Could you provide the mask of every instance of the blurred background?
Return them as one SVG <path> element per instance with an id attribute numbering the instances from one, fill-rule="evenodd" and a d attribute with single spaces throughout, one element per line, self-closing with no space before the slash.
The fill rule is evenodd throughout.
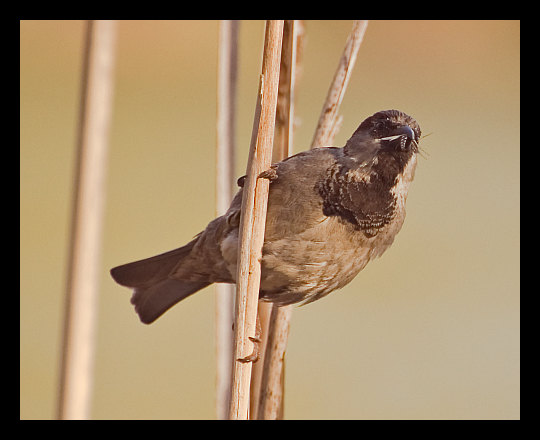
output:
<path id="1" fill-rule="evenodd" d="M 286 359 L 285 417 L 312 419 L 516 419 L 520 417 L 519 151 L 520 139 L 520 23 L 516 21 L 370 21 L 341 110 L 345 120 L 334 145 L 342 146 L 363 119 L 379 110 L 397 108 L 415 117 L 426 135 L 419 145 L 425 150 L 409 193 L 406 223 L 391 249 L 379 260 L 370 263 L 350 285 L 317 302 L 294 310 Z M 131 292 L 115 284 L 107 272 L 113 266 L 160 253 L 185 244 L 214 218 L 215 136 L 218 21 L 121 21 L 118 25 L 115 101 L 110 146 L 92 418 L 101 419 L 163 419 L 214 418 L 214 286 L 207 288 L 172 309 L 151 326 L 141 325 L 129 302 Z M 50 419 L 55 417 L 79 97 L 84 21 L 20 21 L 20 194 L 20 419 Z M 297 92 L 295 152 L 309 148 L 318 116 L 353 21 L 305 21 L 305 47 Z M 241 21 L 240 28 L 237 140 L 237 176 L 244 175 L 259 77 L 264 21 Z"/>

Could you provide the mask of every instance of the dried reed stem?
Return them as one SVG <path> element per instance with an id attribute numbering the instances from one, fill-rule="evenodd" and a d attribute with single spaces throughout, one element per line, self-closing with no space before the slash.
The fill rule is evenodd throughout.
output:
<path id="1" fill-rule="evenodd" d="M 266 350 L 264 367 L 259 400 L 258 415 L 258 420 L 272 420 L 283 419 L 284 377 L 284 364 L 285 352 L 287 347 L 290 324 L 292 314 L 293 306 L 285 306 L 279 307 L 273 304 L 271 312 Z"/>
<path id="2" fill-rule="evenodd" d="M 348 38 L 344 50 L 321 112 L 316 130 L 312 142 L 311 149 L 326 146 L 332 146 L 335 136 L 339 130 L 341 124 L 341 120 L 338 116 L 338 110 L 345 93 L 356 59 L 368 22 L 367 20 L 355 20 L 353 24 L 353 28 Z"/>
<path id="3" fill-rule="evenodd" d="M 114 46 L 116 25 L 114 21 L 97 21 L 88 22 L 86 38 L 78 138 L 77 166 L 73 207 L 64 321 L 63 344 L 58 411 L 58 419 L 89 419 L 93 375 L 93 365 L 97 303 L 102 224 L 105 195 L 105 176 L 108 136 L 113 95 Z"/>
<path id="4" fill-rule="evenodd" d="M 217 120 L 216 175 L 216 216 L 222 216 L 227 210 L 233 197 L 235 139 L 235 126 L 238 50 L 238 20 L 220 20 L 219 26 L 218 77 Z M 216 284 L 215 293 L 215 313 L 216 387 L 216 418 L 222 420 L 228 417 L 234 336 L 232 329 L 234 313 L 234 285 L 228 284 Z"/>
<path id="5" fill-rule="evenodd" d="M 280 419 L 283 415 L 284 367 L 283 363 L 288 336 L 289 325 L 292 314 L 292 306 L 278 307 L 269 303 L 260 302 L 259 308 L 261 319 L 261 327 L 268 330 L 263 332 L 264 343 L 260 348 L 265 348 L 264 355 L 259 363 L 253 367 L 258 374 L 252 378 L 252 418 L 263 419 Z M 278 162 L 292 154 L 293 123 L 294 117 L 294 94 L 297 65 L 297 59 L 298 35 L 303 33 L 303 26 L 300 20 L 286 20 L 284 29 L 283 46 L 281 57 L 281 70 L 276 122 L 276 136 L 274 147 L 273 161 Z M 263 325 L 262 309 L 267 309 L 267 326 Z"/>
<path id="6" fill-rule="evenodd" d="M 248 163 L 247 176 L 245 180 L 240 225 L 240 243 L 237 282 L 235 329 L 235 357 L 229 416 L 230 419 L 248 419 L 250 381 L 252 362 L 244 363 L 237 361 L 248 356 L 253 352 L 253 345 L 248 338 L 255 336 L 255 329 L 261 270 L 260 265 L 263 244 L 269 181 L 258 177 L 260 173 L 270 167 L 274 130 L 279 77 L 280 59 L 283 30 L 283 20 L 269 20 L 266 24 L 265 40 L 259 98 L 260 116 L 255 118 L 258 128 L 255 142 L 252 141 Z"/>

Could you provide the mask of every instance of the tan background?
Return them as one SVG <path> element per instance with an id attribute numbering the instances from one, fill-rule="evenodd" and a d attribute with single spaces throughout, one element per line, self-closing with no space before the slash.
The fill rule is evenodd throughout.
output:
<path id="1" fill-rule="evenodd" d="M 383 109 L 396 108 L 416 117 L 427 137 L 420 144 L 430 155 L 422 159 L 409 195 L 407 220 L 393 247 L 379 260 L 370 264 L 349 286 L 316 303 L 295 309 L 287 354 L 286 418 L 471 418 L 512 419 L 520 417 L 519 209 L 519 151 L 520 22 L 372 21 L 369 25 L 342 108 L 344 123 L 335 145 L 342 146 L 363 118 Z M 110 148 L 93 411 L 93 418 L 214 418 L 213 286 L 190 298 L 149 327 L 140 324 L 129 302 L 129 291 L 114 284 L 107 271 L 112 266 L 159 253 L 184 244 L 214 217 L 217 22 L 127 22 L 119 22 L 115 105 Z M 59 358 L 83 32 L 83 22 L 22 21 L 21 26 L 21 182 L 20 415 L 22 419 L 54 417 Z M 319 112 L 351 25 L 350 21 L 306 22 L 307 39 L 297 104 L 298 126 L 295 152 L 308 148 Z M 237 175 L 244 173 L 260 64 L 264 22 L 241 22 Z"/>

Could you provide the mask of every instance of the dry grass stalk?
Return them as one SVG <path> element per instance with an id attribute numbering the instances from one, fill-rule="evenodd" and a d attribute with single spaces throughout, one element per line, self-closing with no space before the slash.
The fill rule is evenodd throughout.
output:
<path id="1" fill-rule="evenodd" d="M 260 88 L 260 116 L 255 118 L 258 124 L 256 139 L 251 146 L 246 181 L 245 179 L 240 226 L 240 242 L 237 284 L 235 330 L 235 360 L 249 356 L 253 350 L 253 345 L 248 338 L 255 336 L 255 329 L 260 280 L 260 262 L 263 244 L 269 181 L 258 177 L 260 173 L 270 167 L 274 130 L 279 77 L 280 59 L 283 30 L 283 20 L 269 20 L 266 24 L 266 32 Z M 248 419 L 250 381 L 252 364 L 235 361 L 233 367 L 233 377 L 229 415 L 229 419 Z"/>
<path id="2" fill-rule="evenodd" d="M 367 20 L 355 20 L 353 24 L 353 28 L 346 43 L 344 50 L 321 112 L 317 127 L 312 142 L 311 149 L 326 146 L 332 146 L 335 136 L 339 130 L 342 121 L 338 117 L 338 110 L 345 93 L 356 59 L 368 22 Z"/>
<path id="3" fill-rule="evenodd" d="M 280 307 L 273 305 L 270 318 L 263 373 L 261 384 L 259 400 L 258 414 L 257 418 L 260 420 L 272 420 L 283 419 L 284 377 L 284 361 L 288 338 L 293 306 L 286 306 Z"/>
<path id="4" fill-rule="evenodd" d="M 238 20 L 220 20 L 219 25 L 217 123 L 216 171 L 216 216 L 222 216 L 227 210 L 234 194 L 234 178 L 235 126 L 238 50 Z M 215 291 L 215 313 L 216 385 L 216 418 L 222 420 L 228 418 L 234 335 L 232 330 L 234 311 L 234 285 L 228 284 L 217 284 Z"/>
<path id="5" fill-rule="evenodd" d="M 255 419 L 280 419 L 283 413 L 283 361 L 287 342 L 290 319 L 292 312 L 292 307 L 278 307 L 268 303 L 260 302 L 259 309 L 263 331 L 263 343 L 260 348 L 264 350 L 264 355 L 254 367 L 254 373 L 252 379 L 251 407 L 252 411 L 251 417 Z M 273 161 L 278 162 L 292 154 L 292 143 L 294 112 L 294 93 L 297 65 L 297 52 L 299 44 L 298 35 L 303 33 L 303 26 L 300 20 L 286 20 L 284 30 L 279 92 L 276 120 L 276 132 L 273 155 Z M 262 318 L 264 314 L 268 315 L 266 321 Z"/>
<path id="6" fill-rule="evenodd" d="M 114 48 L 116 25 L 114 21 L 97 20 L 88 22 L 85 50 L 77 151 L 77 165 L 73 208 L 64 322 L 63 345 L 58 412 L 58 419 L 89 419 L 93 374 L 93 361 L 99 273 L 98 269 L 101 246 L 101 237 L 105 191 L 105 181 L 107 148 L 114 87 Z"/>

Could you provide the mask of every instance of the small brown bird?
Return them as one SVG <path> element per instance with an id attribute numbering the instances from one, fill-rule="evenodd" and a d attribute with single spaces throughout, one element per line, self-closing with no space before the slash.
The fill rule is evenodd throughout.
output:
<path id="1" fill-rule="evenodd" d="M 320 148 L 299 153 L 273 165 L 271 171 L 263 173 L 266 177 L 271 176 L 262 263 L 260 298 L 281 305 L 312 302 L 349 283 L 369 261 L 382 255 L 394 240 L 404 221 L 406 196 L 416 168 L 416 159 L 421 131 L 415 119 L 396 109 L 376 113 L 363 121 L 343 148 Z M 173 251 L 113 268 L 110 273 L 117 283 L 133 289 L 132 303 L 142 322 L 149 325 L 179 301 L 213 283 L 235 283 L 242 189 L 240 189 L 226 214 L 214 220 L 188 244 Z"/>

